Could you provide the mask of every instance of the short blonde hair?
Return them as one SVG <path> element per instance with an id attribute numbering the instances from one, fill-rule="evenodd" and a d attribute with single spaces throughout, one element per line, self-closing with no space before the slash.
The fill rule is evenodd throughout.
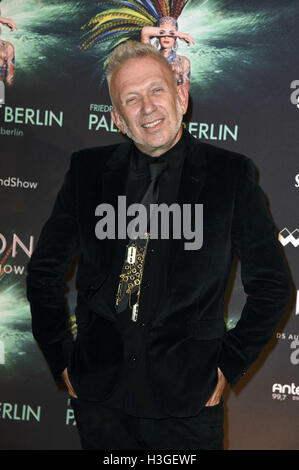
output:
<path id="1" fill-rule="evenodd" d="M 166 65 L 175 79 L 172 69 L 166 58 L 152 45 L 136 41 L 129 40 L 124 43 L 118 46 L 111 55 L 106 74 L 109 90 L 110 92 L 110 85 L 113 73 L 120 67 L 128 60 L 138 58 L 151 57 L 155 58 L 165 65 Z"/>

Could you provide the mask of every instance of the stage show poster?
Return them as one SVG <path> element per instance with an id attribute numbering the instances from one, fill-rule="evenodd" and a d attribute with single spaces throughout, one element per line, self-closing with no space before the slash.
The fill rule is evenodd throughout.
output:
<path id="1" fill-rule="evenodd" d="M 183 120 L 185 127 L 196 139 L 249 156 L 257 166 L 259 182 L 267 197 L 289 267 L 293 284 L 293 293 L 290 305 L 265 351 L 234 389 L 227 389 L 225 396 L 226 438 L 225 449 L 283 450 L 299 448 L 299 220 L 298 216 L 299 172 L 298 156 L 299 102 L 298 33 L 299 5 L 297 0 L 286 0 L 283 4 L 277 0 L 113 0 L 105 1 L 77 0 L 1 0 L 0 5 L 0 182 L 1 204 L 0 249 L 0 444 L 1 450 L 30 449 L 80 449 L 74 416 L 65 388 L 54 381 L 39 349 L 32 336 L 30 311 L 25 289 L 26 267 L 68 168 L 71 154 L 82 148 L 107 145 L 125 141 L 125 137 L 116 128 L 110 116 L 112 107 L 106 79 L 106 72 L 112 52 L 120 44 L 132 39 L 151 44 L 165 56 L 176 77 L 178 86 L 186 87 L 190 93 L 189 109 Z M 239 319 L 245 300 L 239 263 L 235 260 L 224 308 L 227 329 L 233 327 Z M 69 328 L 76 337 L 76 291 L 74 281 L 76 265 L 75 259 L 67 278 L 66 300 L 69 313 Z"/>

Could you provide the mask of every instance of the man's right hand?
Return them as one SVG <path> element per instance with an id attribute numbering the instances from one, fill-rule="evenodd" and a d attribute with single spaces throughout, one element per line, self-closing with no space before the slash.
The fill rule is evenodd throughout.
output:
<path id="1" fill-rule="evenodd" d="M 73 398 L 78 398 L 78 397 L 75 392 L 70 382 L 68 375 L 67 368 L 65 368 L 61 375 L 67 387 L 69 395 Z"/>

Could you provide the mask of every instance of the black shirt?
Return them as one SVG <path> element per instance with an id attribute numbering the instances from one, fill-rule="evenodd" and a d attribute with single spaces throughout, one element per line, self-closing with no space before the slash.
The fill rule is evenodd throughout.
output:
<path id="1" fill-rule="evenodd" d="M 161 418 L 165 417 L 153 399 L 148 385 L 146 371 L 146 360 L 144 346 L 147 329 L 156 312 L 158 301 L 166 287 L 169 239 L 149 239 L 142 280 L 138 318 L 136 322 L 131 320 L 132 311 L 129 307 L 124 311 L 116 314 L 118 327 L 123 339 L 124 349 L 124 366 L 118 387 L 103 404 L 107 406 L 120 409 L 128 414 L 141 417 Z M 150 182 L 150 174 L 148 165 L 157 159 L 167 161 L 168 165 L 160 177 L 159 182 L 159 191 L 158 204 L 165 203 L 169 205 L 177 201 L 178 190 L 180 182 L 182 168 L 185 156 L 185 143 L 183 135 L 176 145 L 159 157 L 152 157 L 140 151 L 135 147 L 131 155 L 129 172 L 126 185 L 127 208 L 130 204 L 140 202 Z M 127 240 L 118 241 L 118 246 L 112 276 L 112 283 L 114 287 L 109 294 L 109 303 L 113 309 L 119 281 L 119 277 L 124 260 Z"/>

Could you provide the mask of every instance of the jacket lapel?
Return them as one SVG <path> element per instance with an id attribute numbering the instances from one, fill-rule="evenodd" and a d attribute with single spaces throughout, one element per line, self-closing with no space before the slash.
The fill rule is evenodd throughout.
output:
<path id="1" fill-rule="evenodd" d="M 117 146 L 115 150 L 107 161 L 101 176 L 102 182 L 102 199 L 103 203 L 109 204 L 114 208 L 116 221 L 115 229 L 117 232 L 118 195 L 125 195 L 126 183 L 127 178 L 130 166 L 130 157 L 133 143 L 129 142 Z M 103 266 L 107 272 L 111 266 L 116 253 L 116 249 L 115 240 L 105 239 L 104 249 L 102 251 Z"/>
<path id="2" fill-rule="evenodd" d="M 126 181 L 129 169 L 130 157 L 132 146 L 132 142 L 118 145 L 115 150 L 107 161 L 101 176 L 102 178 L 102 199 L 104 203 L 108 203 L 113 205 L 113 207 L 117 207 L 117 201 L 118 195 L 125 195 L 125 189 Z"/>
<path id="3" fill-rule="evenodd" d="M 200 196 L 205 184 L 207 171 L 206 166 L 206 154 L 201 143 L 199 142 L 186 131 L 184 131 L 187 144 L 187 154 L 183 166 L 180 185 L 178 193 L 178 199 L 177 201 L 183 212 L 183 204 L 189 204 L 193 205 L 200 202 Z M 168 279 L 171 274 L 176 260 L 180 254 L 184 251 L 185 238 L 178 239 L 180 240 L 170 239 L 170 251 L 168 271 Z M 182 232 L 182 238 L 183 236 L 183 230 Z"/>
<path id="4" fill-rule="evenodd" d="M 181 179 L 178 196 L 178 204 L 195 203 L 198 199 L 199 195 L 204 185 L 206 178 L 206 155 L 200 143 L 195 140 L 189 133 L 185 131 L 184 134 L 186 136 L 187 148 L 187 152 L 182 171 Z"/>

